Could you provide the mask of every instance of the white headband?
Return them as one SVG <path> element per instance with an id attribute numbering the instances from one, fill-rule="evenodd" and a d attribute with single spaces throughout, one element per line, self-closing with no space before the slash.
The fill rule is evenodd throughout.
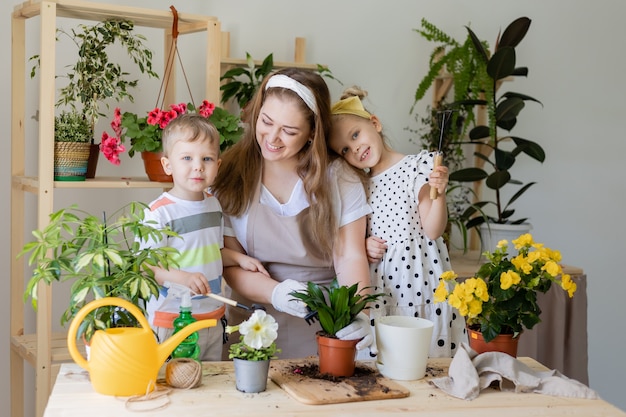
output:
<path id="1" fill-rule="evenodd" d="M 297 94 L 313 112 L 313 113 L 317 115 L 317 108 L 315 99 L 311 90 L 299 82 L 283 74 L 278 74 L 271 77 L 268 81 L 265 87 L 266 90 L 271 87 L 280 87 L 291 90 Z"/>

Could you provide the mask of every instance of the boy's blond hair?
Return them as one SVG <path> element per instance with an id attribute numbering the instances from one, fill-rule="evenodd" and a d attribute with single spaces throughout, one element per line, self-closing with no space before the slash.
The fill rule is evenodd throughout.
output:
<path id="1" fill-rule="evenodd" d="M 219 152 L 220 142 L 220 135 L 215 126 L 205 117 L 196 113 L 187 113 L 177 117 L 170 122 L 163 131 L 162 140 L 164 156 L 168 157 L 174 145 L 177 141 L 183 141 L 190 142 L 207 140 L 211 146 L 216 146 Z"/>

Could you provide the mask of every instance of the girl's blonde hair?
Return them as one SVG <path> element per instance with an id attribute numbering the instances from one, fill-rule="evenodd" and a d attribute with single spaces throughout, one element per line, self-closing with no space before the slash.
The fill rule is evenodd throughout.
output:
<path id="1" fill-rule="evenodd" d="M 332 254 L 333 244 L 337 231 L 337 223 L 332 208 L 332 197 L 329 185 L 328 171 L 329 159 L 326 142 L 326 138 L 330 132 L 330 94 L 326 84 L 320 75 L 312 71 L 293 68 L 285 68 L 268 75 L 264 80 L 250 103 L 245 120 L 247 127 L 242 138 L 223 154 L 221 168 L 211 189 L 218 198 L 225 213 L 234 216 L 241 216 L 246 212 L 250 205 L 260 181 L 263 163 L 263 157 L 257 140 L 255 127 L 261 108 L 267 97 L 273 96 L 283 100 L 290 100 L 298 103 L 299 108 L 309 121 L 312 134 L 310 143 L 305 144 L 298 154 L 297 173 L 302 180 L 310 206 L 310 224 L 300 226 L 309 231 L 322 252 L 330 258 Z M 313 112 L 295 92 L 287 88 L 277 87 L 265 88 L 268 81 L 274 74 L 283 74 L 297 81 L 310 90 L 315 99 L 317 112 Z"/>

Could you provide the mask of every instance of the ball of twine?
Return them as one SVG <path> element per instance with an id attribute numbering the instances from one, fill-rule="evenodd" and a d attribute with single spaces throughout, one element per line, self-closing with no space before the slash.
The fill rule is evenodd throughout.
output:
<path id="1" fill-rule="evenodd" d="M 202 378 L 202 367 L 201 363 L 193 359 L 187 358 L 173 358 L 167 363 L 166 370 L 166 383 L 172 387 L 186 389 L 198 387 L 200 385 Z"/>

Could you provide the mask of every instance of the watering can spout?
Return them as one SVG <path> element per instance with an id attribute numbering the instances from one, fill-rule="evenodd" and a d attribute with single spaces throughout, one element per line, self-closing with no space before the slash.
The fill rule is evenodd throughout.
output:
<path id="1" fill-rule="evenodd" d="M 203 320 L 200 320 L 193 323 L 189 324 L 181 329 L 159 345 L 157 355 L 159 363 L 163 364 L 177 346 L 186 338 L 194 332 L 206 328 L 215 326 L 217 322 L 215 319 L 207 319 Z"/>
<path id="2" fill-rule="evenodd" d="M 77 313 L 69 327 L 67 339 L 69 352 L 75 362 L 89 372 L 92 385 L 96 392 L 107 395 L 123 396 L 142 395 L 155 389 L 159 370 L 173 350 L 188 336 L 198 330 L 216 325 L 216 319 L 199 320 L 186 326 L 170 338 L 159 345 L 146 318 L 137 306 L 121 298 L 107 297 L 90 302 Z M 88 313 L 103 306 L 117 306 L 125 309 L 137 319 L 141 327 L 111 328 L 105 331 L 97 330 L 92 337 L 89 362 L 80 354 L 76 346 L 77 330 Z"/>

